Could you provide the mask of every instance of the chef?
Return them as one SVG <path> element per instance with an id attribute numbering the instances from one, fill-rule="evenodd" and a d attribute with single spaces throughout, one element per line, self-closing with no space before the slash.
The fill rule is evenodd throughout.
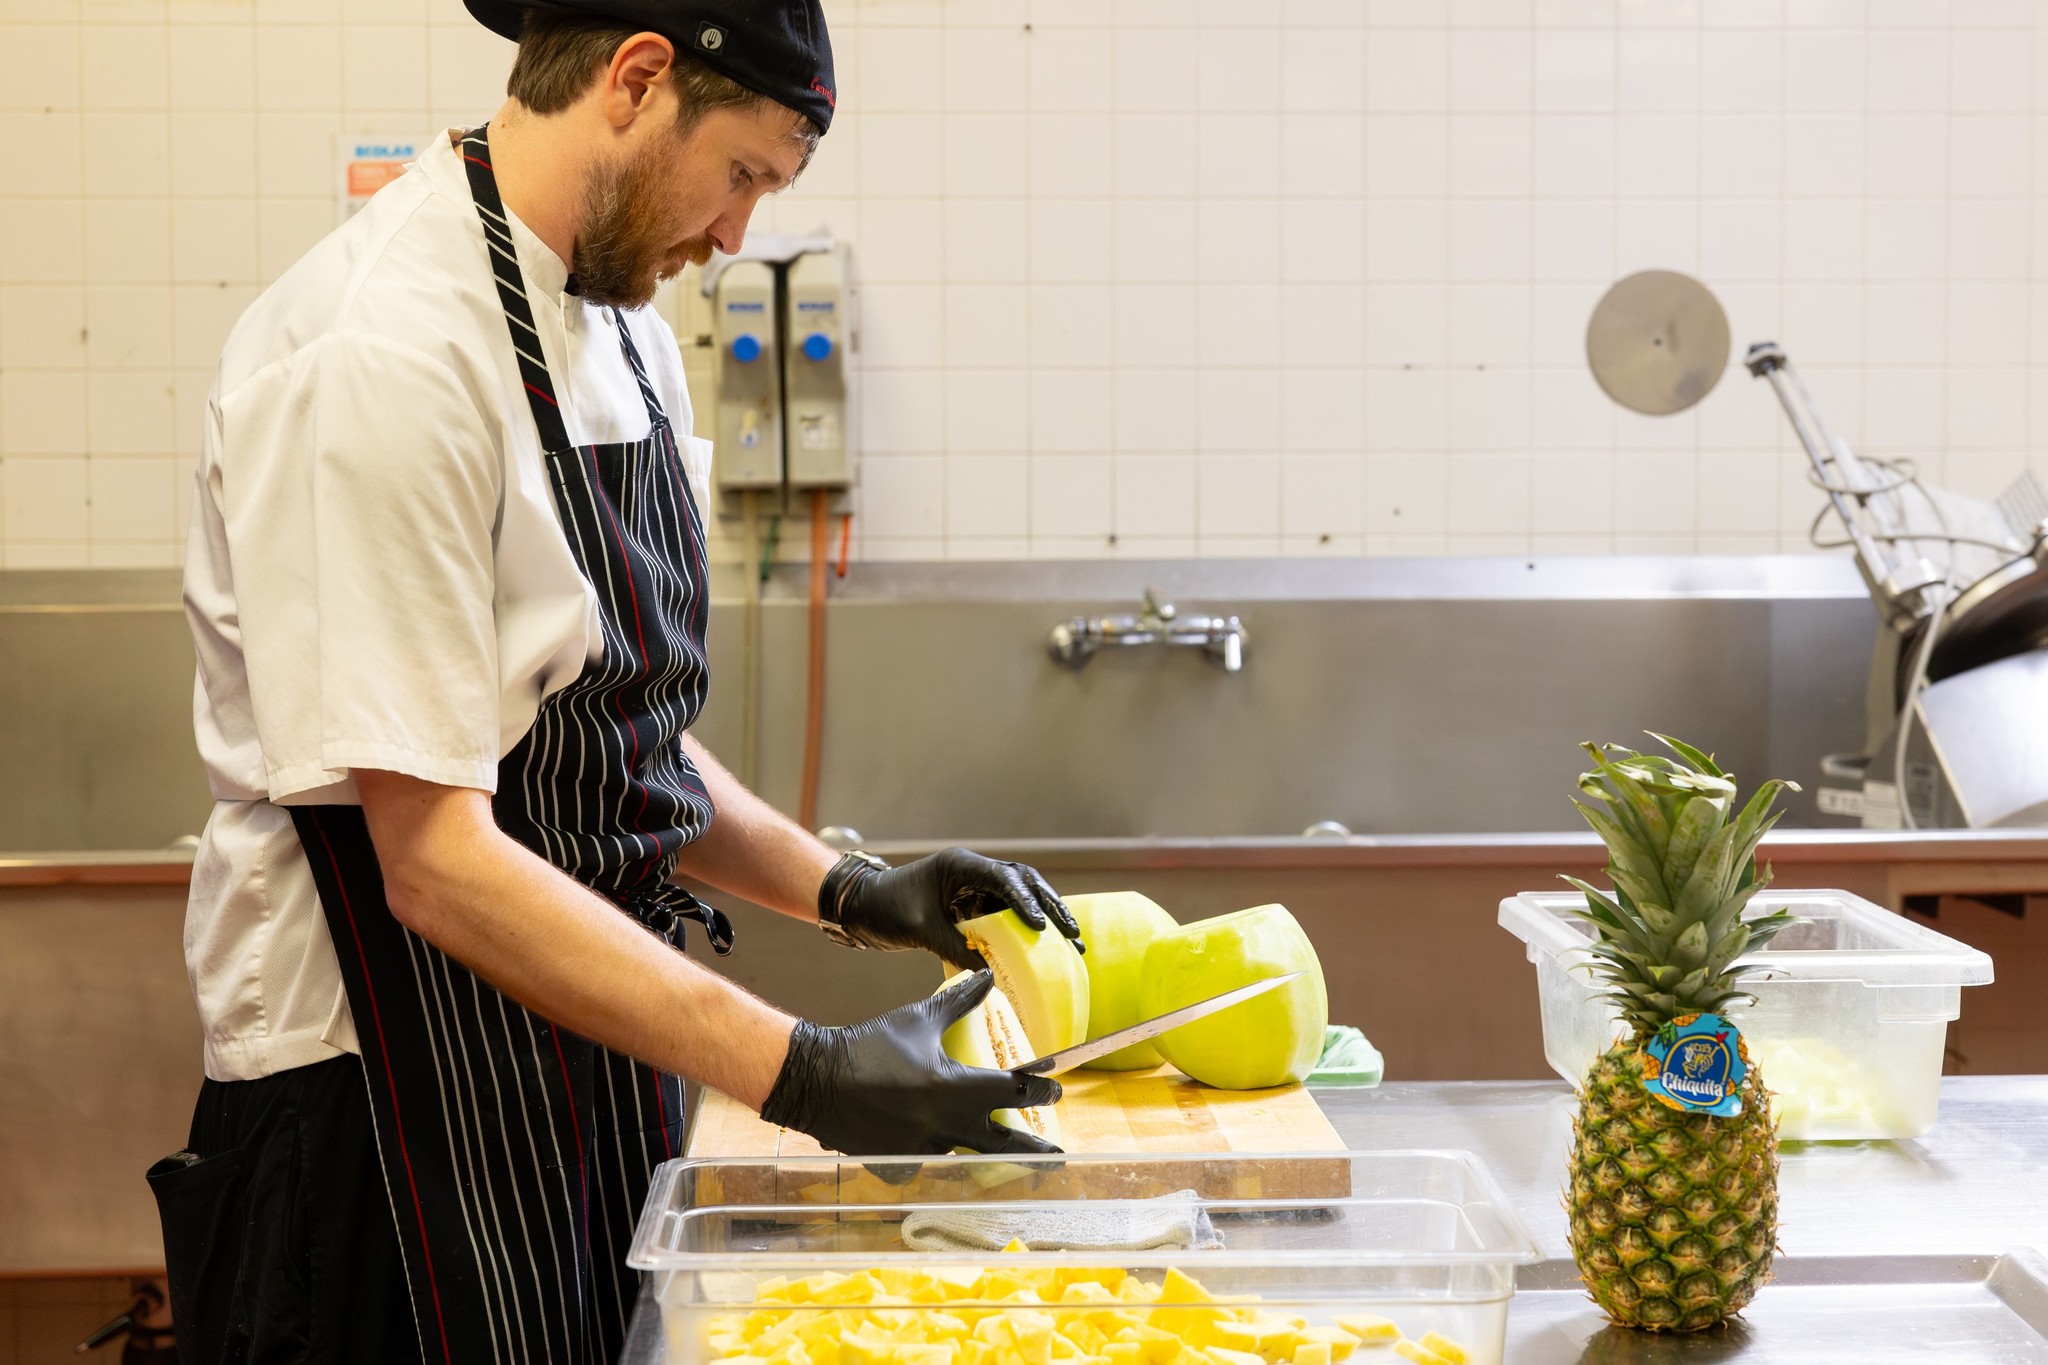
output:
<path id="1" fill-rule="evenodd" d="M 858 851 L 840 857 L 743 788 L 688 732 L 706 695 L 705 441 L 695 438 L 675 339 L 647 305 L 659 280 L 739 245 L 759 200 L 794 181 L 832 120 L 836 86 L 820 0 L 467 0 L 477 19 L 519 43 L 505 104 L 487 124 L 434 138 L 409 171 L 281 276 L 232 330 L 209 402 L 186 568 L 186 604 L 198 654 L 196 729 L 217 802 L 194 862 L 185 949 L 204 1027 L 206 1075 L 186 1149 L 152 1167 L 185 1361 L 592 1362 L 615 1359 L 637 1284 L 622 1258 L 654 1164 L 681 1153 L 685 1075 L 848 1154 L 1049 1150 L 990 1112 L 1057 1099 L 1057 1082 L 951 1063 L 939 1035 L 990 989 L 985 971 L 938 995 L 846 1029 L 795 1020 L 684 956 L 685 937 L 726 952 L 731 926 L 672 881 L 678 873 L 806 921 L 850 947 L 923 950 L 975 966 L 955 920 L 1005 908 L 1078 941 L 1074 920 L 1036 871 L 955 849 L 896 869 Z"/>

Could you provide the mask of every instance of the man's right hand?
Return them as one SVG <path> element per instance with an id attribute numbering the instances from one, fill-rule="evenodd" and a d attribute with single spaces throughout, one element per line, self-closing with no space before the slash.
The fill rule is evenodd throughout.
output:
<path id="1" fill-rule="evenodd" d="M 997 1109 L 1038 1107 L 1058 1101 L 1061 1085 L 1048 1077 L 964 1066 L 945 1055 L 940 1046 L 944 1030 L 979 1005 L 993 987 L 992 973 L 983 970 L 927 998 L 851 1027 L 821 1027 L 799 1020 L 790 1038 L 787 1058 L 760 1113 L 768 1121 L 810 1134 L 827 1148 L 851 1155 L 937 1155 L 961 1148 L 989 1154 L 1050 1153 L 1060 1149 L 1036 1136 L 995 1122 L 990 1114 Z"/>

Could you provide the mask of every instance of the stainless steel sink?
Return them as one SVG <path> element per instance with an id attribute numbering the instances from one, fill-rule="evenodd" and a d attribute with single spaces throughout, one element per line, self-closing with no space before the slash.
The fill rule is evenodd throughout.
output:
<path id="1" fill-rule="evenodd" d="M 879 840 L 1294 835 L 1322 821 L 1362 834 L 1567 829 L 1580 739 L 1629 739 L 1649 727 L 1707 742 L 1743 777 L 1812 777 L 1821 755 L 1855 747 L 1874 619 L 1861 583 L 1846 559 L 1801 557 L 1210 561 L 860 565 L 833 586 L 820 820 Z M 210 805 L 190 737 L 192 660 L 174 572 L 8 572 L 0 582 L 0 849 L 150 848 L 197 831 Z M 802 568 L 790 566 L 768 584 L 762 608 L 758 789 L 784 809 L 795 809 L 803 732 L 805 620 Z M 1235 671 L 1207 665 L 1196 649 L 1106 649 L 1077 671 L 1048 656 L 1047 633 L 1057 623 L 1129 612 L 1148 589 L 1243 628 L 1256 642 Z M 712 697 L 698 733 L 729 762 L 741 754 L 743 609 L 736 565 L 714 576 Z M 1806 796 L 1793 802 L 1792 823 L 1823 823 Z"/>

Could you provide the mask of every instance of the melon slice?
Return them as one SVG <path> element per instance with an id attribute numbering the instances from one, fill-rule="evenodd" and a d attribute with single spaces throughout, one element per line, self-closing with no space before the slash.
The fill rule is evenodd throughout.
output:
<path id="1" fill-rule="evenodd" d="M 1270 904 L 1196 922 L 1154 938 L 1145 955 L 1140 1016 L 1148 1018 L 1278 974 L 1301 969 L 1301 979 L 1162 1034 L 1154 1043 L 1167 1061 L 1193 1079 L 1217 1088 L 1236 1090 L 1265 1088 L 1303 1081 L 1320 1057 L 1329 1016 L 1326 989 L 1318 958 L 1305 933 L 1283 905 Z"/>
<path id="2" fill-rule="evenodd" d="M 941 1040 L 942 1051 L 955 1061 L 968 1066 L 1011 1071 L 1039 1055 L 1030 1044 L 1023 1025 L 999 984 L 980 1005 L 946 1029 Z M 1055 1143 L 1059 1141 L 1059 1122 L 1052 1106 L 1023 1109 L 1002 1109 L 991 1115 L 997 1123 L 1027 1131 Z M 971 974 L 964 971 L 948 979 L 940 989 L 948 988 Z"/>
<path id="3" fill-rule="evenodd" d="M 982 956 L 994 973 L 997 991 L 1006 997 L 1020 1020 L 1030 1050 L 1018 1059 L 1018 1063 L 1075 1045 L 1086 1038 L 1089 1020 L 1089 982 L 1082 955 L 1056 929 L 1034 930 L 1013 912 L 1005 911 L 964 921 L 958 926 L 970 947 Z"/>
<path id="4" fill-rule="evenodd" d="M 1132 1025 L 1149 1016 L 1142 1011 L 1140 999 L 1146 949 L 1155 937 L 1178 930 L 1178 923 L 1153 900 L 1137 892 L 1127 891 L 1067 896 L 1063 898 L 1080 925 L 1088 951 L 1083 960 L 1089 996 L 1087 1037 L 1091 1039 Z M 1149 1069 L 1161 1065 L 1162 1058 L 1152 1041 L 1135 1044 L 1083 1065 L 1088 1068 L 1110 1071 Z"/>

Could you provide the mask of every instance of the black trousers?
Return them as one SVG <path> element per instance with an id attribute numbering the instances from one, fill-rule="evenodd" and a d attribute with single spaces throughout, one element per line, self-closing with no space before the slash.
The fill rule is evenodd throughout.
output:
<path id="1" fill-rule="evenodd" d="M 380 1170 L 361 1058 L 347 1055 L 252 1081 L 203 1082 L 186 1149 L 157 1163 L 148 1173 L 163 1224 L 168 1276 L 181 1365 L 270 1365 L 274 1363 L 419 1362 L 421 1349 L 390 1203 Z"/>

